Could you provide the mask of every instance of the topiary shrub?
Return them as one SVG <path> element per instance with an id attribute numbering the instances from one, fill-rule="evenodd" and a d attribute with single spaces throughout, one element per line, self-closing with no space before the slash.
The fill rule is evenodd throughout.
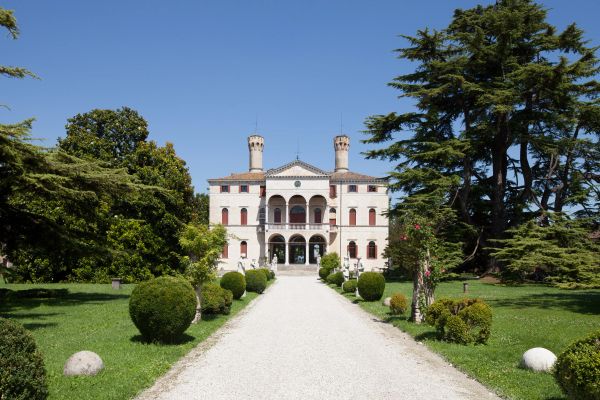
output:
<path id="1" fill-rule="evenodd" d="M 392 295 L 390 302 L 390 312 L 396 315 L 403 314 L 407 311 L 408 307 L 408 301 L 405 295 L 401 293 L 396 293 Z"/>
<path id="2" fill-rule="evenodd" d="M 342 272 L 337 272 L 330 274 L 327 278 L 327 282 L 330 284 L 334 284 L 339 287 L 341 287 L 344 282 L 344 277 Z"/>
<path id="3" fill-rule="evenodd" d="M 600 329 L 587 337 L 576 341 L 568 346 L 557 358 L 554 368 L 554 376 L 558 384 L 569 399 L 588 400 L 600 400 Z"/>
<path id="4" fill-rule="evenodd" d="M 341 263 L 339 255 L 335 252 L 331 252 L 322 256 L 320 267 L 328 269 L 331 273 L 335 268 L 339 268 L 341 265 Z"/>
<path id="5" fill-rule="evenodd" d="M 270 279 L 275 279 L 275 272 L 273 270 L 269 270 L 269 273 Z"/>
<path id="6" fill-rule="evenodd" d="M 203 285 L 201 292 L 201 311 L 205 314 L 221 314 L 228 315 L 230 312 L 233 299 L 233 295 L 231 291 L 220 286 L 214 283 L 208 283 Z"/>
<path id="7" fill-rule="evenodd" d="M 182 279 L 166 276 L 153 279 L 139 284 L 134 288 L 129 301 L 129 311 L 131 319 L 142 335 L 147 341 L 171 343 L 177 340 L 190 325 L 194 317 L 197 302 L 194 290 L 189 282 Z"/>
<path id="8" fill-rule="evenodd" d="M 330 275 L 330 270 L 324 267 L 321 267 L 319 270 L 319 277 L 324 281 L 326 281 L 328 276 Z"/>
<path id="9" fill-rule="evenodd" d="M 355 279 L 351 279 L 349 280 L 344 282 L 342 286 L 343 291 L 346 293 L 353 293 L 356 291 L 357 287 L 357 280 Z"/>
<path id="10" fill-rule="evenodd" d="M 265 268 L 259 268 L 259 272 L 260 270 L 265 276 L 267 280 L 267 281 L 271 280 L 271 275 L 269 269 Z"/>
<path id="11" fill-rule="evenodd" d="M 471 299 L 467 298 L 455 300 L 442 298 L 436 301 L 427 308 L 425 320 L 428 324 L 435 326 L 438 333 L 439 338 L 447 341 L 465 344 L 472 343 L 486 343 L 491 333 L 492 313 L 491 308 L 479 299 Z M 461 319 L 462 324 L 458 323 L 455 318 L 452 318 L 452 322 L 449 327 L 451 317 L 457 317 Z"/>
<path id="12" fill-rule="evenodd" d="M 221 287 L 228 290 L 232 293 L 234 299 L 240 299 L 244 293 L 246 289 L 246 281 L 244 275 L 235 271 L 231 271 L 226 273 L 221 277 L 220 284 Z"/>
<path id="13" fill-rule="evenodd" d="M 25 400 L 32 399 L 47 399 L 48 391 L 46 383 L 46 374 L 42 357 L 31 334 L 19 323 L 0 317 L 0 399 L 21 399 Z"/>
<path id="14" fill-rule="evenodd" d="M 266 287 L 267 281 L 265 274 L 261 271 L 257 270 L 247 270 L 246 273 L 246 290 L 250 292 L 263 293 Z"/>
<path id="15" fill-rule="evenodd" d="M 365 272 L 360 275 L 357 284 L 359 294 L 364 300 L 369 301 L 377 301 L 381 299 L 383 295 L 385 287 L 385 279 L 382 274 L 375 272 Z"/>

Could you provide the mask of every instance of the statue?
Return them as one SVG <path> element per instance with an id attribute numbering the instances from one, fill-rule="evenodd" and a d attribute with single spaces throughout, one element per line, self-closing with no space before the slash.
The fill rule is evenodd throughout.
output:
<path id="1" fill-rule="evenodd" d="M 358 281 L 360 274 L 360 273 L 364 271 L 364 266 L 360 257 L 359 258 L 358 256 L 357 261 L 355 264 L 355 272 L 356 278 Z M 361 298 L 360 297 L 358 290 L 358 285 L 355 294 L 357 298 Z"/>
<path id="2" fill-rule="evenodd" d="M 320 268 L 321 264 L 321 257 L 319 254 L 316 258 L 317 266 L 318 270 Z"/>
<path id="3" fill-rule="evenodd" d="M 342 270 L 344 279 L 344 281 L 348 281 L 350 278 L 350 263 L 345 260 L 347 259 L 345 256 L 344 260 L 344 264 L 343 262 Z"/>
<path id="4" fill-rule="evenodd" d="M 342 269 L 346 269 L 350 270 L 350 265 L 351 267 L 350 260 L 349 256 L 345 256 L 342 265 Z"/>
<path id="5" fill-rule="evenodd" d="M 257 267 L 256 260 L 254 259 L 253 258 L 250 264 L 250 267 L 253 269 L 257 269 L 258 265 Z"/>
<path id="6" fill-rule="evenodd" d="M 237 271 L 245 275 L 245 269 L 246 271 L 245 264 L 245 258 L 243 257 L 238 261 L 237 270 Z"/>
<path id="7" fill-rule="evenodd" d="M 277 271 L 278 262 L 278 258 L 276 254 L 273 257 L 271 264 L 271 270 L 275 272 Z"/>

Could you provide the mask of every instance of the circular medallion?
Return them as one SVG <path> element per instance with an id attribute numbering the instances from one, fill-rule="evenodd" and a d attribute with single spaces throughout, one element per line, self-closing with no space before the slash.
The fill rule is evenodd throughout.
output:
<path id="1" fill-rule="evenodd" d="M 299 181 L 295 181 L 294 186 L 297 188 L 301 186 L 301 182 Z"/>

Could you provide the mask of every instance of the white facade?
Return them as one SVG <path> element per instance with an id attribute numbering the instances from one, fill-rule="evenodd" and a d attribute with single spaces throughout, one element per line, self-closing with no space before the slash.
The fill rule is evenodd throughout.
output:
<path id="1" fill-rule="evenodd" d="M 241 173 L 215 179 L 209 179 L 210 223 L 226 225 L 230 239 L 220 261 L 222 269 L 235 270 L 241 257 L 245 257 L 262 265 L 272 261 L 274 255 L 278 256 L 278 265 L 300 266 L 315 265 L 317 256 L 329 252 L 337 252 L 342 257 L 349 255 L 353 264 L 360 257 L 366 270 L 384 266 L 385 260 L 381 254 L 387 245 L 388 225 L 387 213 L 389 202 L 386 180 L 355 173 L 348 170 L 349 137 L 342 135 L 334 139 L 336 167 L 335 172 L 327 172 L 299 160 L 263 172 L 262 165 L 264 139 L 256 134 L 248 138 L 250 172 Z"/>

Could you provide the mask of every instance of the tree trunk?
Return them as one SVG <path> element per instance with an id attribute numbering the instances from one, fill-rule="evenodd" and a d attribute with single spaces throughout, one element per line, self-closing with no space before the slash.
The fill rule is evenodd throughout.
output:
<path id="1" fill-rule="evenodd" d="M 425 317 L 426 308 L 434 302 L 434 288 L 426 277 L 426 271 L 430 271 L 430 253 L 428 249 L 425 259 L 420 262 L 419 267 L 413 277 L 413 292 L 411 310 L 411 321 L 419 324 L 424 321 Z"/>
<path id="2" fill-rule="evenodd" d="M 195 289 L 196 299 L 197 299 L 196 312 L 194 319 L 192 321 L 193 324 L 198 323 L 201 319 L 201 286 L 199 285 L 194 288 Z"/>

